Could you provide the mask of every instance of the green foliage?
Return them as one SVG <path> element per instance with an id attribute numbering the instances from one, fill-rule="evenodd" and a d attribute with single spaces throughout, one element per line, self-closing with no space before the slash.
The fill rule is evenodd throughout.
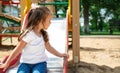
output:
<path id="1" fill-rule="evenodd" d="M 62 17 L 66 17 L 66 11 L 68 7 L 68 5 L 66 4 L 62 5 L 55 5 L 56 11 L 56 17 L 60 17 L 58 16 Z M 68 2 L 68 0 L 54 0 L 54 2 Z M 60 14 L 58 14 L 58 10 L 59 12 L 60 10 L 64 13 Z"/>
<path id="2" fill-rule="evenodd" d="M 86 4 L 88 2 L 89 8 L 88 7 L 89 11 L 89 17 L 88 15 L 89 19 L 89 24 L 92 24 L 90 25 L 89 26 L 90 30 L 88 30 L 92 32 L 90 33 L 93 33 L 93 31 L 103 34 L 105 33 L 100 33 L 103 32 L 108 32 L 105 34 L 110 33 L 108 34 L 114 34 L 114 32 L 120 32 L 120 0 L 90 0 L 88 1 L 85 3 L 84 1 L 86 1 L 86 0 L 83 0 L 83 3 L 84 3 Z M 87 8 L 82 8 L 85 9 Z M 85 13 L 84 14 L 85 16 Z"/>

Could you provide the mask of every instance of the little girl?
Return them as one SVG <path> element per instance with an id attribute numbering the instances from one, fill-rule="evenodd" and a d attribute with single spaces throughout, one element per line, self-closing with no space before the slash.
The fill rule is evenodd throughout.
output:
<path id="1" fill-rule="evenodd" d="M 17 55 L 21 53 L 20 64 L 19 68 L 18 69 L 17 73 L 47 73 L 47 67 L 46 65 L 47 57 L 45 53 L 45 49 L 51 53 L 59 57 L 63 57 L 67 55 L 66 54 L 62 54 L 57 51 L 50 45 L 48 35 L 46 31 L 45 31 L 49 26 L 51 22 L 50 22 L 52 17 L 52 13 L 50 11 L 47 7 L 36 7 L 38 8 L 31 9 L 28 14 L 27 19 L 27 24 L 24 30 L 21 34 L 18 39 L 19 40 L 18 44 L 10 55 L 6 62 L 4 64 L 0 65 L 0 68 L 4 68 L 5 71 L 8 68 L 9 64 Z"/>

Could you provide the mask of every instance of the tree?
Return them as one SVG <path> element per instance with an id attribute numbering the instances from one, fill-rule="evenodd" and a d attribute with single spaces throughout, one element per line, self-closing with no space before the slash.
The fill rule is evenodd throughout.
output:
<path id="1" fill-rule="evenodd" d="M 89 32 L 89 0 L 83 0 L 83 9 L 84 21 L 84 30 L 85 34 L 89 34 L 90 30 Z"/>

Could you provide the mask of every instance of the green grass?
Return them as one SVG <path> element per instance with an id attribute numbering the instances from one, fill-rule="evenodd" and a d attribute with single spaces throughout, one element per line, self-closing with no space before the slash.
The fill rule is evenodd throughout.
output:
<path id="1" fill-rule="evenodd" d="M 111 34 L 108 32 L 91 32 L 88 34 L 86 34 L 82 32 L 79 34 L 84 35 L 120 35 L 120 32 L 113 32 L 113 34 Z"/>

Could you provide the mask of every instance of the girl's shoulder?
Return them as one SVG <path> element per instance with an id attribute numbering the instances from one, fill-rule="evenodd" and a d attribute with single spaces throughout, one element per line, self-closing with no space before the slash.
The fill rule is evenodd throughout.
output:
<path id="1" fill-rule="evenodd" d="M 36 39 L 35 38 L 35 37 L 32 31 L 30 31 L 21 39 L 24 41 L 28 43 Z"/>
<path id="2" fill-rule="evenodd" d="M 32 30 L 28 32 L 27 35 L 28 36 L 32 38 L 33 39 L 37 39 L 42 37 L 42 34 L 41 37 L 37 36 L 33 30 Z"/>
<path id="3" fill-rule="evenodd" d="M 32 30 L 28 32 L 24 37 L 32 39 L 34 39 L 35 35 L 34 37 L 34 34 Z"/>
<path id="4" fill-rule="evenodd" d="M 31 31 L 30 31 L 24 36 L 28 36 L 27 37 L 29 36 L 32 37 L 33 36 L 33 32 Z"/>

